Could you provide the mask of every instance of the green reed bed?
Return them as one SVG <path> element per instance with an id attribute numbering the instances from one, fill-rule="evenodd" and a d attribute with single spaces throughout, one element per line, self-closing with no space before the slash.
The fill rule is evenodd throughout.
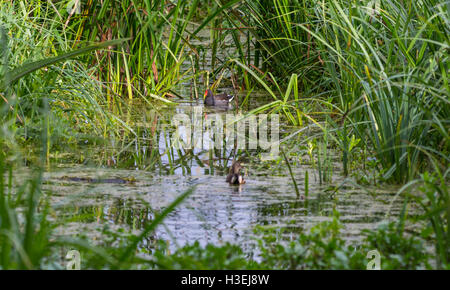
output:
<path id="1" fill-rule="evenodd" d="M 337 112 L 339 118 L 327 118 L 327 120 L 341 136 L 339 142 L 348 156 L 348 141 L 344 136 L 355 134 L 362 141 L 360 145 L 369 149 L 377 159 L 383 180 L 402 182 L 415 177 L 419 173 L 438 164 L 442 168 L 448 166 L 449 93 L 447 77 L 448 67 L 448 8 L 444 1 L 373 1 L 367 4 L 361 2 L 332 0 L 319 2 L 299 1 L 277 1 L 268 9 L 252 1 L 245 2 L 252 16 L 253 30 L 263 35 L 256 39 L 268 56 L 265 61 L 279 67 L 287 67 L 293 71 L 278 72 L 277 77 L 288 77 L 293 73 L 299 77 L 307 87 L 314 87 L 316 82 L 307 77 L 319 78 L 323 90 L 333 97 L 333 107 L 329 111 L 330 117 Z M 280 58 L 317 60 L 310 65 L 298 60 L 298 66 L 279 65 L 285 63 Z M 261 11 L 271 11 L 273 17 L 262 17 Z M 303 98 L 306 88 L 298 84 Z M 320 76 L 310 73 L 311 69 L 321 72 Z M 309 90 L 307 97 L 314 97 L 313 91 Z M 310 56 L 305 50 L 312 50 L 315 54 Z M 265 80 L 265 89 L 271 83 Z M 274 27 L 278 27 L 279 31 L 273 32 Z M 322 96 L 316 95 L 318 99 L 324 100 Z M 301 104 L 295 103 L 302 110 Z"/>
<path id="2" fill-rule="evenodd" d="M 74 138 L 93 131 L 99 136 L 117 134 L 119 129 L 127 128 L 120 118 L 110 113 L 105 106 L 106 101 L 102 93 L 102 85 L 92 75 L 93 71 L 84 64 L 78 61 L 70 59 L 99 49 L 116 46 L 125 40 L 118 40 L 85 46 L 72 50 L 65 31 L 61 29 L 62 24 L 51 19 L 29 16 L 33 14 L 8 3 L 2 3 L 0 7 L 0 21 L 2 56 L 0 83 L 1 102 L 6 113 L 1 116 L 6 132 L 11 132 L 9 144 L 13 144 L 15 140 L 20 140 L 23 145 L 40 139 L 41 117 L 48 113 L 51 120 L 48 124 L 48 150 L 60 143 L 68 144 L 73 142 Z M 44 105 L 48 100 L 51 110 L 44 111 Z M 8 148 L 14 150 L 14 145 Z"/>
<path id="3" fill-rule="evenodd" d="M 401 182 L 413 177 L 426 167 L 423 159 L 436 158 L 443 161 L 442 165 L 448 164 L 448 159 L 445 154 L 448 150 L 448 123 L 448 87 L 446 83 L 446 70 L 442 67 L 447 65 L 445 53 L 448 48 L 448 38 L 440 32 L 446 20 L 447 15 L 438 1 L 426 1 L 422 2 L 408 1 L 407 5 L 397 2 L 379 3 L 373 7 L 353 5 L 349 6 L 343 1 L 331 1 L 328 8 L 316 13 L 327 26 L 314 36 L 320 41 L 330 57 L 327 67 L 332 78 L 341 107 L 348 112 L 348 122 L 362 140 L 367 136 L 368 145 L 372 147 L 384 171 L 383 178 Z M 332 37 L 336 35 L 342 35 L 342 39 Z M 339 71 L 333 74 L 337 65 Z"/>
<path id="4" fill-rule="evenodd" d="M 187 80 L 200 73 L 197 69 L 194 73 L 195 66 L 191 66 L 187 71 L 180 68 L 184 63 L 189 62 L 189 58 L 194 57 L 198 63 L 200 47 L 191 43 L 203 28 L 225 9 L 230 7 L 239 1 L 230 1 L 223 5 L 214 5 L 208 16 L 201 13 L 200 1 L 196 0 L 192 1 L 185 0 L 179 1 L 175 4 L 165 1 L 123 1 L 109 0 L 102 3 L 89 1 L 83 8 L 83 13 L 75 16 L 74 20 L 69 22 L 69 27 L 77 32 L 71 38 L 80 42 L 89 41 L 109 40 L 126 37 L 132 37 L 127 46 L 123 47 L 119 53 L 103 53 L 90 60 L 95 62 L 105 69 L 100 71 L 99 77 L 102 81 L 112 83 L 114 93 L 127 95 L 131 99 L 141 92 L 145 92 L 143 97 L 149 96 L 161 100 L 160 97 L 175 96 L 171 89 L 181 82 Z M 193 18 L 200 19 L 198 25 L 193 25 Z"/>

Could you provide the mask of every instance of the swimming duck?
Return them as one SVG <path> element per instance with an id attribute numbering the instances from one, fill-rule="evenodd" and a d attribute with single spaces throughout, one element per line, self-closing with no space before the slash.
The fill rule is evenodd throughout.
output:
<path id="1" fill-rule="evenodd" d="M 243 184 L 246 182 L 245 181 L 242 174 L 240 172 L 242 168 L 243 168 L 241 163 L 238 161 L 237 161 L 233 163 L 227 176 L 226 181 L 227 182 L 231 184 Z"/>
<path id="2" fill-rule="evenodd" d="M 205 98 L 204 103 L 208 106 L 228 106 L 231 101 L 234 97 L 225 93 L 217 95 L 214 95 L 212 91 L 209 89 L 207 89 L 204 94 Z"/>

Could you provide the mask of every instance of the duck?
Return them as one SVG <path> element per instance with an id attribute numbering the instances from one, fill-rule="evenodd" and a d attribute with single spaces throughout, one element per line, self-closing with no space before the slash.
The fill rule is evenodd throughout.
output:
<path id="1" fill-rule="evenodd" d="M 227 182 L 230 184 L 236 184 L 238 185 L 243 184 L 246 182 L 243 177 L 243 176 L 240 171 L 243 169 L 241 162 L 237 161 L 232 164 L 232 165 L 227 176 L 226 181 Z"/>
<path id="2" fill-rule="evenodd" d="M 215 95 L 213 93 L 210 89 L 207 89 L 204 95 L 205 99 L 204 101 L 205 105 L 210 106 L 216 106 L 221 107 L 228 106 L 231 101 L 233 100 L 234 96 L 226 94 L 226 93 Z"/>

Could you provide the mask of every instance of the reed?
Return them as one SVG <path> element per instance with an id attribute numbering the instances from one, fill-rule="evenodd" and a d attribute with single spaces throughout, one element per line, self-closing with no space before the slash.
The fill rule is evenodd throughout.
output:
<path id="1" fill-rule="evenodd" d="M 336 120 L 328 119 L 335 127 L 331 130 L 336 131 L 346 123 L 345 132 L 352 132 L 362 141 L 360 145 L 369 148 L 382 166 L 380 170 L 383 179 L 399 183 L 412 179 L 429 165 L 430 161 L 425 151 L 442 161 L 442 169 L 448 165 L 448 130 L 449 96 L 447 73 L 448 34 L 444 33 L 448 28 L 447 5 L 442 1 L 374 1 L 367 3 L 344 0 L 334 0 L 315 4 L 311 1 L 276 1 L 272 4 L 244 1 L 251 16 L 252 32 L 266 55 L 265 59 L 267 75 L 272 76 L 271 72 L 282 78 L 298 75 L 302 81 L 303 97 L 325 100 L 321 94 L 326 91 L 333 96 L 333 111 L 327 111 L 330 116 L 336 112 L 341 116 Z M 337 140 L 346 155 L 344 168 L 348 167 L 348 140 Z M 291 101 L 294 108 L 302 110 L 302 103 Z M 304 92 L 309 87 L 320 87 L 321 91 L 309 90 L 309 95 Z M 309 55 L 310 64 L 304 64 L 305 55 Z M 316 74 L 310 73 L 311 69 L 321 75 L 316 79 Z M 280 101 L 266 106 L 278 106 Z M 296 62 L 292 66 L 286 59 Z M 270 94 L 275 97 L 263 83 Z"/>
<path id="2" fill-rule="evenodd" d="M 439 1 L 427 1 L 418 3 L 413 1 L 402 1 L 376 2 L 374 6 L 335 0 L 318 7 L 314 17 L 323 24 L 321 31 L 313 31 L 303 24 L 297 25 L 313 36 L 327 54 L 323 56 L 328 74 L 334 78 L 333 83 L 340 107 L 349 114 L 344 116 L 351 124 L 352 128 L 359 137 L 366 141 L 383 166 L 383 179 L 401 182 L 413 178 L 426 166 L 423 150 L 431 152 L 445 164 L 450 160 L 441 153 L 448 151 L 448 122 L 444 116 L 448 113 L 448 92 L 446 72 L 442 69 L 446 59 L 445 52 L 448 48 L 448 39 L 441 29 L 446 20 L 445 6 Z M 431 148 L 440 143 L 440 153 Z"/>

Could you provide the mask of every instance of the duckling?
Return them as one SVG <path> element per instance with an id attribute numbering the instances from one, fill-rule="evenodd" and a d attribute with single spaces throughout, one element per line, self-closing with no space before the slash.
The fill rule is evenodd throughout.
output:
<path id="1" fill-rule="evenodd" d="M 232 165 L 230 169 L 228 176 L 227 174 L 226 182 L 230 183 L 231 184 L 243 184 L 246 182 L 245 181 L 242 174 L 240 172 L 242 168 L 243 168 L 241 163 L 239 161 L 235 161 Z"/>

